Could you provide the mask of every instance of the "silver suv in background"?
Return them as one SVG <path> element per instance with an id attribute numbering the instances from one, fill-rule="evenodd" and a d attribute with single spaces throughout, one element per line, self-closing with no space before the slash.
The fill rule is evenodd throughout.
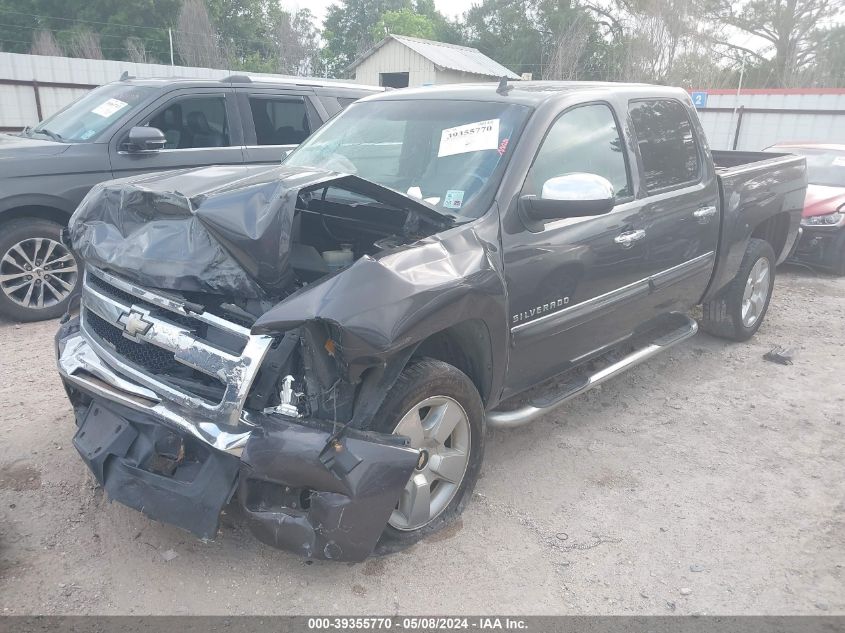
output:
<path id="1" fill-rule="evenodd" d="M 0 134 L 0 316 L 19 321 L 33 321 L 61 316 L 80 281 L 80 269 L 72 254 L 61 243 L 60 234 L 70 215 L 91 187 L 103 181 L 145 173 L 205 166 L 279 162 L 283 155 L 353 101 L 383 89 L 339 82 L 292 78 L 269 79 L 235 75 L 222 80 L 136 79 L 125 76 L 119 81 L 99 87 L 42 122 L 15 135 Z"/>

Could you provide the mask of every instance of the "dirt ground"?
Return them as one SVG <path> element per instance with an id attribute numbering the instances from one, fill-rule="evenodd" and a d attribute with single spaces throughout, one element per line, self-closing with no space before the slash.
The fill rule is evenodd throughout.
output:
<path id="1" fill-rule="evenodd" d="M 75 427 L 54 366 L 52 343 L 56 322 L 28 325 L 0 323 L 0 610 L 4 614 L 154 614 L 420 613 L 665 614 L 845 614 L 845 427 L 845 281 L 798 269 L 781 269 L 768 319 L 756 337 L 746 344 L 728 344 L 702 334 L 521 430 L 490 433 L 483 474 L 474 499 L 457 526 L 402 553 L 353 565 L 304 561 L 256 542 L 245 528 L 225 516 L 218 540 L 207 543 L 105 499 L 70 443 Z M 794 365 L 783 366 L 764 361 L 761 356 L 777 344 L 794 349 Z"/>

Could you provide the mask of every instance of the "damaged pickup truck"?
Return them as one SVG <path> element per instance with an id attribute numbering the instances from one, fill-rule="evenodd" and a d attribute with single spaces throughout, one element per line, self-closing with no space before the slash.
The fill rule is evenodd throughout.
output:
<path id="1" fill-rule="evenodd" d="M 737 341 L 752 336 L 766 316 L 777 263 L 787 256 L 798 232 L 806 183 L 805 159 L 786 154 L 710 152 L 688 95 L 679 89 L 640 85 L 504 82 L 389 92 L 362 100 L 329 122 L 276 167 L 223 166 L 150 175 L 100 184 L 83 201 L 70 222 L 67 242 L 86 267 L 78 317 L 66 318 L 57 335 L 58 366 L 77 417 L 75 447 L 111 498 L 207 539 L 216 536 L 220 511 L 232 501 L 261 541 L 314 558 L 360 561 L 372 553 L 392 551 L 444 527 L 461 513 L 480 474 L 486 427 L 517 427 L 656 353 L 695 335 L 698 325 L 686 312 L 703 303 L 703 329 Z"/>

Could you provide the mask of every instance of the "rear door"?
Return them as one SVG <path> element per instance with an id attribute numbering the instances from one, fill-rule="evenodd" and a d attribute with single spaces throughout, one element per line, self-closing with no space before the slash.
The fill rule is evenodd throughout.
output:
<path id="1" fill-rule="evenodd" d="M 322 124 L 322 119 L 313 101 L 314 97 L 306 88 L 290 90 L 279 89 L 275 90 L 244 88 L 237 89 L 239 107 L 244 125 L 245 139 L 244 155 L 247 163 L 278 163 L 291 150 L 304 140 Z"/>
<path id="2" fill-rule="evenodd" d="M 637 149 L 641 188 L 640 195 L 644 201 L 638 228 L 643 232 L 642 245 L 646 252 L 643 271 L 650 275 L 653 292 L 651 302 L 657 312 L 685 309 L 698 302 L 706 288 L 713 270 L 720 227 L 718 188 L 711 160 L 686 106 L 680 101 L 669 98 L 632 100 L 629 104 L 629 114 Z"/>
<path id="3" fill-rule="evenodd" d="M 217 88 L 178 90 L 168 93 L 142 112 L 131 118 L 111 139 L 109 151 L 114 177 L 119 178 L 148 172 L 222 164 L 243 164 L 243 135 L 232 88 L 221 87 Z M 159 128 L 164 134 L 167 141 L 165 148 L 154 152 L 136 153 L 127 151 L 129 130 L 135 126 L 149 126 Z"/>
<path id="4" fill-rule="evenodd" d="M 649 292 L 648 251 L 641 240 L 628 238 L 639 234 L 643 202 L 634 198 L 629 153 L 619 124 L 610 105 L 602 101 L 575 106 L 563 112 L 550 127 L 528 172 L 521 194 L 538 195 L 549 178 L 576 172 L 597 174 L 609 180 L 616 192 L 617 204 L 611 212 L 601 216 L 563 219 L 548 222 L 538 230 L 527 229 L 503 234 L 505 272 L 510 310 L 513 345 L 508 370 L 508 390 L 519 391 L 561 371 L 629 335 L 633 328 L 649 317 L 641 312 Z"/>

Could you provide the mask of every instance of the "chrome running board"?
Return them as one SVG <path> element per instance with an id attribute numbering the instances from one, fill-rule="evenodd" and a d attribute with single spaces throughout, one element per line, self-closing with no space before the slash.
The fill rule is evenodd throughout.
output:
<path id="1" fill-rule="evenodd" d="M 565 387 L 563 391 L 534 399 L 528 404 L 516 409 L 503 411 L 495 410 L 488 412 L 486 416 L 488 426 L 492 428 L 517 428 L 547 413 L 573 398 L 648 359 L 695 335 L 698 329 L 698 324 L 694 319 L 681 315 L 686 321 L 682 326 L 654 340 L 650 343 L 632 352 L 621 359 L 588 376 L 583 376 Z"/>

